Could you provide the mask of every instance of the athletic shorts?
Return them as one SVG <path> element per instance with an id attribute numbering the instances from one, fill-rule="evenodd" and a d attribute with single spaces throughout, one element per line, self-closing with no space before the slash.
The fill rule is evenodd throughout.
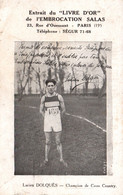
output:
<path id="1" fill-rule="evenodd" d="M 57 132 L 62 131 L 62 127 L 61 120 L 60 111 L 58 107 L 56 108 L 49 108 L 45 111 L 44 122 L 44 132 L 53 132 L 51 131 Z"/>

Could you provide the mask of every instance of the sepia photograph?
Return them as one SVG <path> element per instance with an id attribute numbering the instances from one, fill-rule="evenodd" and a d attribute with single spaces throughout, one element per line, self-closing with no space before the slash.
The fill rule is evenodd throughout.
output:
<path id="1" fill-rule="evenodd" d="M 72 0 L 72 2 L 67 0 L 60 1 L 54 0 L 38 1 L 30 0 L 7 0 L 9 1 L 2 0 L 0 8 L 0 49 L 1 53 L 0 72 L 0 109 L 1 113 L 0 118 L 0 195 L 83 195 L 122 195 L 123 189 L 122 183 L 123 179 L 123 116 L 123 97 L 122 89 L 123 83 L 123 48 L 122 33 L 123 19 L 122 15 L 123 11 L 123 1 L 119 0 L 114 1 L 110 0 L 106 1 Z"/>
<path id="2" fill-rule="evenodd" d="M 109 167 L 111 167 L 112 160 L 107 162 L 108 157 L 112 158 L 111 127 L 109 136 L 109 127 L 113 126 L 109 122 L 109 116 L 111 119 L 111 111 L 107 110 L 107 103 L 109 100 L 109 95 L 111 90 L 108 86 L 108 82 L 111 81 L 111 72 L 112 42 L 67 41 L 59 41 L 53 42 L 49 41 L 16 41 L 14 51 L 14 175 L 21 175 L 92 175 L 107 175 L 111 174 L 112 170 L 108 171 Z M 109 151 L 109 142 L 108 138 L 110 135 L 110 154 Z"/>

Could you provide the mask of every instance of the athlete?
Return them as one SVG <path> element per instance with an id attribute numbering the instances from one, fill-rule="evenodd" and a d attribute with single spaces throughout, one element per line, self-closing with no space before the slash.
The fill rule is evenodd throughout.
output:
<path id="1" fill-rule="evenodd" d="M 44 130 L 46 142 L 45 143 L 45 159 L 43 165 L 46 165 L 48 162 L 48 155 L 50 150 L 51 142 L 51 135 L 52 131 L 54 132 L 57 149 L 59 153 L 60 157 L 60 162 L 66 167 L 67 167 L 67 163 L 64 161 L 62 151 L 61 137 L 62 127 L 62 123 L 61 119 L 65 112 L 65 107 L 63 97 L 59 94 L 55 92 L 56 86 L 56 81 L 53 79 L 49 79 L 47 80 L 46 81 L 46 89 L 47 91 L 45 95 L 41 98 L 40 111 L 40 112 L 44 118 Z"/>

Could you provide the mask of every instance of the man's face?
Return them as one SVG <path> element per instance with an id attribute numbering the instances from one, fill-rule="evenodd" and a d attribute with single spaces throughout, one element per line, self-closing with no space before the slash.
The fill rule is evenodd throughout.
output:
<path id="1" fill-rule="evenodd" d="M 47 85 L 47 89 L 50 94 L 53 94 L 55 90 L 55 85 L 51 82 L 50 81 Z"/>

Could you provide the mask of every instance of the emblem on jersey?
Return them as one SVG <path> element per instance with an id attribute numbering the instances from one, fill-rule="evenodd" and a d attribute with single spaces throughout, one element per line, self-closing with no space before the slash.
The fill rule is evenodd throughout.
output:
<path id="1" fill-rule="evenodd" d="M 49 115 L 53 115 L 56 116 L 59 112 L 59 108 L 58 107 L 56 108 L 50 108 L 48 109 Z"/>

